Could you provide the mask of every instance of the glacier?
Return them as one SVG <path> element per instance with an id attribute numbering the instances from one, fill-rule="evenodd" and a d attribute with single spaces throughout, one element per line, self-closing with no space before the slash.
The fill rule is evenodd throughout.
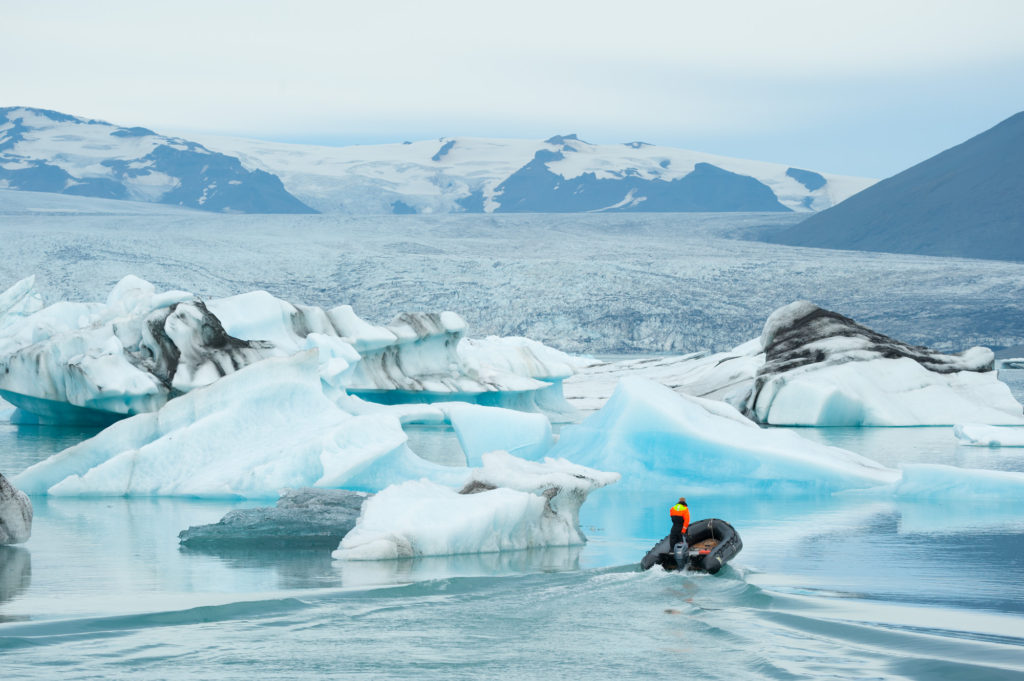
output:
<path id="1" fill-rule="evenodd" d="M 28 495 L 14 486 L 0 473 L 0 546 L 11 544 L 25 543 L 30 538 L 31 534 L 33 515 L 33 508 Z"/>
<path id="2" fill-rule="evenodd" d="M 206 300 L 263 288 L 278 298 L 330 308 L 343 301 L 376 325 L 409 310 L 454 310 L 467 321 L 474 336 L 525 336 L 573 353 L 683 353 L 699 350 L 722 351 L 760 334 L 768 311 L 803 297 L 898 339 L 950 352 L 974 345 L 1004 347 L 1024 343 L 1016 301 L 1024 294 L 1020 266 L 991 260 L 979 271 L 977 261 L 799 249 L 731 238 L 737 230 L 756 231 L 799 220 L 799 213 L 721 214 L 525 214 L 352 217 L 320 216 L 264 216 L 200 213 L 167 206 L 0 189 L 0 238 L 9 257 L 0 264 L 0 291 L 32 272 L 46 301 L 102 301 L 124 273 L 133 273 L 162 289 L 180 288 L 202 294 Z M 245 249 L 227 248 L 237 240 Z"/>
<path id="3" fill-rule="evenodd" d="M 105 425 L 125 416 L 155 411 L 172 399 L 265 358 L 286 356 L 315 347 L 322 357 L 321 376 L 339 397 L 344 393 L 386 403 L 446 400 L 476 401 L 565 414 L 572 412 L 562 398 L 561 381 L 573 373 L 575 362 L 566 354 L 523 338 L 491 338 L 463 343 L 467 323 L 454 312 L 401 314 L 385 327 L 366 323 L 346 304 L 329 309 L 288 303 L 262 290 L 205 301 L 185 291 L 157 292 L 153 284 L 129 274 L 114 287 L 104 303 L 59 303 L 41 308 L 33 276 L 17 282 L 0 297 L 0 396 L 20 408 L 19 422 Z"/>
<path id="4" fill-rule="evenodd" d="M 904 343 L 873 331 L 840 314 L 819 307 L 808 301 L 797 301 L 773 311 L 765 323 L 761 336 L 725 352 L 652 360 L 629 360 L 617 365 L 597 365 L 582 369 L 582 375 L 563 386 L 570 403 L 593 408 L 619 377 L 634 375 L 655 379 L 685 394 L 726 401 L 756 422 L 774 425 L 811 426 L 898 426 L 951 425 L 966 420 L 1003 425 L 1024 425 L 1024 410 L 994 371 L 994 354 L 987 348 L 973 347 L 955 356 Z M 588 388 L 591 372 L 600 378 L 594 383 L 596 393 Z"/>
<path id="5" fill-rule="evenodd" d="M 548 458 L 541 462 L 525 461 L 499 450 L 482 456 L 482 467 L 471 470 L 468 481 L 460 491 L 426 480 L 413 480 L 386 488 L 366 501 L 355 527 L 346 535 L 332 555 L 335 559 L 349 561 L 381 560 L 427 556 L 491 552 L 583 544 L 587 540 L 579 526 L 579 509 L 592 491 L 616 482 L 620 475 L 595 470 L 566 461 Z"/>

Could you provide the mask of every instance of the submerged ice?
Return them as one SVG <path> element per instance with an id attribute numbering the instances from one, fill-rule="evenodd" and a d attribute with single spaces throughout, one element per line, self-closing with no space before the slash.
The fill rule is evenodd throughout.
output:
<path id="1" fill-rule="evenodd" d="M 179 533 L 179 542 L 189 548 L 215 550 L 225 548 L 334 548 L 354 526 L 368 494 L 346 490 L 303 488 L 295 490 L 285 490 L 274 507 L 262 507 L 229 511 L 218 523 L 191 527 Z"/>

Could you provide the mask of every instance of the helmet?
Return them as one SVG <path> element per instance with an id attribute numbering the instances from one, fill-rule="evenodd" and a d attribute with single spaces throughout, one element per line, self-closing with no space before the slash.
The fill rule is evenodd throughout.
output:
<path id="1" fill-rule="evenodd" d="M 679 499 L 679 503 L 685 504 L 687 503 L 685 497 L 680 497 Z"/>

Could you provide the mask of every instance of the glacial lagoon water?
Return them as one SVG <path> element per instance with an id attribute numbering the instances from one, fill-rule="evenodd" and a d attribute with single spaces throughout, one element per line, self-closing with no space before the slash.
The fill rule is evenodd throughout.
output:
<path id="1" fill-rule="evenodd" d="M 718 679 L 1024 679 L 1024 501 L 987 503 L 958 499 L 918 502 L 851 496 L 812 498 L 688 496 L 695 517 L 722 517 L 740 529 L 745 549 L 717 576 L 638 571 L 639 557 L 667 531 L 667 506 L 681 490 L 621 491 L 612 486 L 592 494 L 580 517 L 589 542 L 580 548 L 366 563 L 334 563 L 326 551 L 188 551 L 178 548 L 177 533 L 190 525 L 214 522 L 230 509 L 261 503 L 180 499 L 35 499 L 33 538 L 24 546 L 0 548 L 0 679 L 356 678 L 480 679 L 635 678 L 666 674 Z M 926 461 L 972 468 L 1024 471 L 1024 450 L 958 446 L 950 428 L 844 429 L 799 429 L 803 436 L 851 449 L 888 465 Z M 0 424 L 0 470 L 9 476 L 89 435 L 89 431 Z M 451 464 L 459 459 L 454 435 L 442 429 L 425 428 L 411 434 L 411 443 L 424 456 Z M 1019 400 L 1024 396 L 1024 372 L 1004 372 Z"/>

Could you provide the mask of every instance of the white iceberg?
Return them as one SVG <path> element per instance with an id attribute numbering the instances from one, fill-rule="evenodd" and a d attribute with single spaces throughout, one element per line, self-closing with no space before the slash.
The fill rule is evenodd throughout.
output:
<path id="1" fill-rule="evenodd" d="M 319 372 L 321 362 L 315 349 L 286 358 L 271 358 L 243 369 L 212 384 L 172 400 L 157 412 L 137 415 L 114 424 L 96 436 L 28 468 L 14 479 L 29 494 L 93 496 L 140 495 L 215 497 L 276 498 L 283 488 L 320 487 L 375 491 L 396 482 L 423 477 L 459 485 L 465 478 L 465 470 L 425 462 L 408 448 L 399 420 L 386 412 L 353 416 L 325 397 Z"/>
<path id="2" fill-rule="evenodd" d="M 472 471 L 469 482 L 459 491 L 425 480 L 407 482 L 387 488 L 366 501 L 356 527 L 344 537 L 332 557 L 342 560 L 374 560 L 515 550 L 543 547 L 580 545 L 586 540 L 579 526 L 578 511 L 590 492 L 619 480 L 618 474 L 601 472 L 562 460 L 547 459 L 543 462 L 526 462 L 502 451 L 483 455 L 483 467 Z"/>
<path id="3" fill-rule="evenodd" d="M 962 445 L 989 447 L 1024 447 L 1024 427 L 993 426 L 982 424 L 957 424 L 954 428 L 954 436 Z"/>
<path id="4" fill-rule="evenodd" d="M 993 352 L 977 346 L 955 356 L 900 342 L 868 329 L 850 319 L 802 300 L 773 311 L 760 336 L 725 353 L 650 360 L 590 367 L 565 385 L 568 402 L 593 407 L 615 377 L 643 376 L 669 386 L 680 393 L 726 401 L 754 421 L 765 424 L 803 426 L 897 426 L 950 425 L 966 421 L 999 425 L 1024 425 L 1024 410 L 995 372 Z"/>
<path id="5" fill-rule="evenodd" d="M 23 543 L 30 538 L 33 516 L 33 508 L 30 500 L 24 492 L 17 489 L 0 473 L 0 545 Z"/>
<path id="6" fill-rule="evenodd" d="M 578 425 L 565 427 L 549 454 L 599 469 L 622 472 L 624 485 L 636 489 L 705 490 L 719 492 L 822 493 L 894 483 L 899 477 L 899 472 L 843 449 L 819 445 L 786 430 L 759 428 L 726 403 L 678 394 L 665 386 L 640 378 L 624 378 L 605 406 Z"/>

